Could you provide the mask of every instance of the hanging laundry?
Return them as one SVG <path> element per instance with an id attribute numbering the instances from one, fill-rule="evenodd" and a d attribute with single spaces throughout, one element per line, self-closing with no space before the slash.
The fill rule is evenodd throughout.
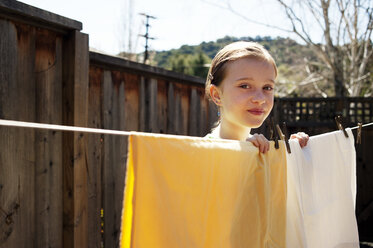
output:
<path id="1" fill-rule="evenodd" d="M 346 129 L 349 138 L 346 138 L 342 131 L 338 131 L 310 137 L 307 146 L 301 149 L 296 140 L 290 140 L 290 144 L 292 153 L 287 155 L 287 168 L 288 169 L 287 180 L 288 191 L 287 198 L 287 248 L 352 248 L 359 247 L 358 231 L 355 214 L 356 188 L 356 158 L 354 144 L 353 135 L 350 129 Z"/>
<path id="2" fill-rule="evenodd" d="M 258 149 L 249 142 L 204 139 L 180 136 L 135 134 L 129 137 L 129 147 L 124 205 L 122 219 L 121 248 L 150 247 L 154 248 L 161 247 L 196 248 L 201 247 L 251 247 L 255 248 L 264 247 L 286 248 L 286 155 L 284 142 L 280 142 L 280 149 L 272 149 L 266 154 L 259 153 Z"/>

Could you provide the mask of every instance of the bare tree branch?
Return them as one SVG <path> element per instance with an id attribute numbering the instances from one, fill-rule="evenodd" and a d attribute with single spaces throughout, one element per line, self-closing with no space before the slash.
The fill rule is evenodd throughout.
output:
<path id="1" fill-rule="evenodd" d="M 327 94 L 320 89 L 316 83 L 317 82 L 313 82 L 313 85 L 316 91 L 320 94 L 322 94 L 320 95 L 324 98 L 326 98 L 329 96 Z"/>
<path id="2" fill-rule="evenodd" d="M 365 83 L 368 78 L 367 73 L 368 64 L 373 54 L 373 48 L 371 39 L 373 31 L 373 1 L 355 0 L 311 0 L 295 1 L 299 5 L 293 6 L 286 0 L 276 0 L 284 10 L 284 13 L 288 19 L 292 28 L 291 30 L 250 19 L 233 8 L 227 0 L 225 5 L 221 5 L 211 2 L 211 0 L 201 0 L 217 7 L 225 9 L 249 22 L 283 31 L 294 33 L 309 46 L 322 63 L 312 61 L 307 63 L 307 65 L 312 65 L 313 71 L 310 67 L 306 68 L 308 76 L 296 85 L 304 87 L 308 87 L 312 85 L 318 94 L 325 96 L 325 92 L 320 87 L 327 84 L 332 84 L 334 88 L 336 96 L 352 95 L 357 96 L 363 94 L 373 94 L 373 83 L 371 87 Z M 323 41 L 320 43 L 316 42 L 311 35 L 306 24 L 307 18 L 313 18 L 313 22 L 317 24 L 323 31 Z M 283 90 L 289 92 L 289 87 L 285 87 Z M 290 91 L 295 90 L 292 86 Z M 302 11 L 308 11 L 306 14 Z"/>
<path id="3" fill-rule="evenodd" d="M 267 23 L 258 22 L 258 21 L 251 19 L 232 8 L 229 2 L 227 2 L 225 6 L 217 4 L 213 2 L 205 0 L 201 0 L 201 1 L 219 8 L 228 10 L 234 14 L 244 19 L 245 21 L 259 25 L 275 29 L 290 33 L 294 32 L 293 31 L 288 29 L 285 29 L 279 26 L 267 24 Z"/>
<path id="4" fill-rule="evenodd" d="M 371 38 L 373 27 L 373 8 L 370 8 L 370 14 L 369 12 L 369 8 L 367 11 L 369 17 L 368 22 L 368 26 L 366 30 L 364 35 L 364 39 L 362 42 L 361 51 L 363 51 L 362 60 L 362 61 L 359 68 L 359 75 L 361 75 L 363 74 L 365 70 L 370 57 L 372 56 L 373 50 L 371 46 Z M 370 50 L 369 52 L 369 48 L 370 46 Z M 359 57 L 361 56 L 360 54 Z"/>
<path id="5" fill-rule="evenodd" d="M 346 30 L 350 38 L 350 40 L 353 40 L 353 37 L 349 22 L 349 21 L 346 16 L 345 14 L 348 3 L 346 4 L 347 6 L 343 6 L 343 1 L 341 0 L 337 0 L 336 2 L 342 17 L 344 21 L 346 26 Z"/>
<path id="6" fill-rule="evenodd" d="M 314 6 L 310 0 L 306 1 L 306 2 L 308 6 L 308 8 L 312 14 L 319 25 L 320 28 L 323 29 L 323 26 L 320 20 L 320 16 L 322 16 L 322 13 L 319 12 L 319 10 L 320 9 L 314 8 Z"/>

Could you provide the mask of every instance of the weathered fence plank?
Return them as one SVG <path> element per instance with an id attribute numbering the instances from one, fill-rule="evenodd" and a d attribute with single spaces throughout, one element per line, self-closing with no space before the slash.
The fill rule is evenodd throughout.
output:
<path id="1" fill-rule="evenodd" d="M 34 143 L 35 141 L 34 130 L 9 128 L 0 128 L 0 139 L 1 150 L 0 163 L 0 204 L 1 208 L 0 219 L 0 247 L 27 247 L 35 242 L 35 227 L 34 223 L 35 209 L 35 150 Z M 4 20 L 0 20 L 0 67 L 2 71 L 0 75 L 1 88 L 0 93 L 1 102 L 0 111 L 1 118 L 17 120 L 31 121 L 35 121 L 35 88 L 33 70 L 34 70 L 35 36 L 33 32 L 26 32 L 27 27 L 23 26 L 17 26 L 13 23 Z"/>
<path id="2" fill-rule="evenodd" d="M 101 248 L 102 243 L 101 224 L 102 194 L 103 194 L 102 187 L 102 172 L 101 174 L 103 157 L 102 153 L 103 143 L 102 134 L 89 134 L 88 137 L 88 183 L 88 207 L 87 211 L 88 217 L 88 247 L 97 248 Z M 88 120 L 88 126 L 94 128 L 102 128 L 101 111 L 101 93 L 102 85 L 101 85 L 103 74 L 102 70 L 91 66 L 89 74 L 89 97 Z"/>
<path id="3" fill-rule="evenodd" d="M 145 95 L 146 95 L 145 100 L 146 116 L 145 121 L 146 129 L 144 129 L 148 132 L 159 133 L 158 120 L 158 110 L 157 103 L 158 93 L 158 89 L 157 80 L 155 79 L 148 79 L 144 82 L 146 82 L 145 87 L 146 90 Z"/>
<path id="4" fill-rule="evenodd" d="M 123 193 L 124 187 L 125 169 L 127 142 L 127 137 L 115 136 L 106 135 L 104 139 L 104 155 L 103 174 L 104 196 L 103 195 L 104 204 L 103 208 L 104 212 L 104 247 L 119 247 L 119 239 L 121 215 Z M 104 120 L 103 120 L 105 128 L 119 130 L 125 130 L 125 96 L 123 74 L 116 72 L 111 74 L 108 70 L 104 72 L 103 95 L 103 106 Z"/>
<path id="5" fill-rule="evenodd" d="M 139 118 L 139 131 L 147 131 L 146 128 L 146 120 L 147 122 L 146 113 L 146 80 L 143 76 L 140 78 L 139 87 L 139 114 L 138 112 Z"/>
<path id="6" fill-rule="evenodd" d="M 174 134 L 178 135 L 183 133 L 182 129 L 183 119 L 181 101 L 181 90 L 179 86 L 175 84 L 174 87 L 174 121 L 175 125 Z"/>
<path id="7" fill-rule="evenodd" d="M 189 135 L 194 136 L 196 136 L 197 135 L 198 123 L 197 124 L 200 110 L 198 107 L 199 103 L 199 99 L 197 97 L 197 92 L 195 88 L 192 88 L 190 94 L 190 99 L 189 114 L 188 118 L 189 120 L 188 131 Z"/>
<path id="8" fill-rule="evenodd" d="M 168 83 L 164 80 L 157 79 L 157 122 L 158 120 L 157 131 L 160 133 L 167 133 L 167 119 L 168 111 L 167 106 L 168 106 L 167 102 L 168 88 Z"/>
<path id="9" fill-rule="evenodd" d="M 64 241 L 64 247 L 87 247 L 88 239 L 87 222 L 87 203 L 88 199 L 87 180 L 87 161 L 86 134 L 80 133 L 65 133 L 63 135 L 63 168 L 64 198 L 63 203 Z M 88 120 L 88 71 L 89 67 L 88 44 L 88 36 L 79 32 L 73 31 L 64 43 L 63 80 L 63 123 L 67 125 L 78 126 L 87 126 Z"/>
<path id="10" fill-rule="evenodd" d="M 138 82 L 140 81 L 140 77 L 137 75 L 133 74 L 125 73 L 124 78 L 125 104 L 124 102 L 125 110 L 125 121 L 124 119 L 125 126 L 125 130 L 130 130 L 135 131 L 139 130 L 139 86 Z"/>
<path id="11" fill-rule="evenodd" d="M 43 130 L 35 130 L 35 185 L 36 189 L 35 194 L 35 205 L 36 215 L 35 219 L 36 229 L 35 247 L 62 247 L 63 234 L 62 227 L 63 220 L 62 211 L 63 202 L 62 191 L 62 132 Z M 36 105 L 36 122 L 43 123 L 62 124 L 62 39 L 54 34 L 45 30 L 38 32 L 36 40 L 35 69 Z"/>
<path id="12" fill-rule="evenodd" d="M 116 136 L 115 156 L 115 162 L 113 166 L 114 186 L 114 206 L 107 210 L 109 211 L 114 210 L 114 229 L 115 247 L 119 247 L 119 242 L 121 223 L 121 218 L 123 203 L 123 196 L 125 180 L 127 155 L 127 136 Z M 117 126 L 118 130 L 125 130 L 125 117 L 127 113 L 125 111 L 125 97 L 124 82 L 125 81 L 121 80 L 118 95 L 117 101 L 118 109 L 117 120 L 118 124 Z"/>
<path id="13" fill-rule="evenodd" d="M 114 215 L 111 210 L 114 202 L 114 173 L 113 169 L 114 163 L 114 142 L 115 136 L 106 135 L 104 136 L 103 167 L 103 199 L 104 221 L 104 247 L 115 247 L 114 221 Z M 102 88 L 103 92 L 103 103 L 102 107 L 103 119 L 103 127 L 107 129 L 115 129 L 114 118 L 113 119 L 114 107 L 114 92 L 111 74 L 111 72 L 106 70 L 104 72 L 103 84 Z"/>
<path id="14" fill-rule="evenodd" d="M 18 169 L 19 177 L 13 183 L 18 181 L 19 213 L 19 218 L 16 222 L 18 225 L 18 234 L 14 236 L 21 235 L 24 237 L 19 240 L 19 247 L 28 247 L 28 240 L 35 242 L 35 229 L 34 220 L 29 213 L 35 214 L 35 171 L 34 167 L 35 163 L 35 148 L 30 148 L 34 145 L 35 139 L 34 132 L 26 129 L 18 130 L 15 136 L 16 147 L 20 161 Z M 17 71 L 16 69 L 17 79 L 16 84 L 12 86 L 12 92 L 10 102 L 13 105 L 11 110 L 14 114 L 15 119 L 26 120 L 35 120 L 35 88 L 33 71 L 35 50 L 34 44 L 35 40 L 35 35 L 26 32 L 28 26 L 17 26 L 18 49 L 16 58 L 17 60 Z"/>
<path id="15" fill-rule="evenodd" d="M 176 105 L 174 89 L 174 83 L 172 82 L 170 82 L 168 86 L 167 106 L 168 111 L 167 112 L 167 133 L 172 134 L 176 134 Z"/>
<path id="16" fill-rule="evenodd" d="M 181 119 L 182 117 L 181 124 L 181 134 L 186 135 L 188 135 L 189 118 L 190 98 L 190 86 L 182 85 L 181 86 L 180 96 L 181 98 Z"/>

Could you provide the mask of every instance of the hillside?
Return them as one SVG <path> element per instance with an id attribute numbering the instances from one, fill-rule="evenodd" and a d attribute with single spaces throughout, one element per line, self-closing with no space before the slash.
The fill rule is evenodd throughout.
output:
<path id="1" fill-rule="evenodd" d="M 305 60 L 312 61 L 316 61 L 317 59 L 309 48 L 294 41 L 288 38 L 255 37 L 257 38 L 245 37 L 238 38 L 227 36 L 216 41 L 204 42 L 196 46 L 184 45 L 178 49 L 174 49 L 167 51 L 156 52 L 154 56 L 152 64 L 161 67 L 183 73 L 198 76 L 205 78 L 208 70 L 208 66 L 215 55 L 222 47 L 232 42 L 241 40 L 258 42 L 268 49 L 271 54 L 274 58 L 277 64 L 279 72 L 278 81 L 282 83 L 278 94 L 282 95 L 306 95 L 298 92 L 295 85 L 303 80 L 307 77 L 306 68 L 306 64 Z"/>

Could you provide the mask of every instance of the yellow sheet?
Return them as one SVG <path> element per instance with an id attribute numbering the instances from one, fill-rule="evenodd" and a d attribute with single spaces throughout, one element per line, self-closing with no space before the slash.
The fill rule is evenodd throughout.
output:
<path id="1" fill-rule="evenodd" d="M 280 149 L 275 150 L 272 142 L 270 151 L 266 154 L 261 154 L 250 142 L 204 139 L 181 136 L 138 134 L 129 136 L 129 145 L 124 206 L 122 218 L 121 248 L 137 247 L 148 248 L 183 247 L 187 248 L 210 247 L 256 247 L 285 247 L 286 239 L 286 160 L 284 143 L 280 141 Z"/>

